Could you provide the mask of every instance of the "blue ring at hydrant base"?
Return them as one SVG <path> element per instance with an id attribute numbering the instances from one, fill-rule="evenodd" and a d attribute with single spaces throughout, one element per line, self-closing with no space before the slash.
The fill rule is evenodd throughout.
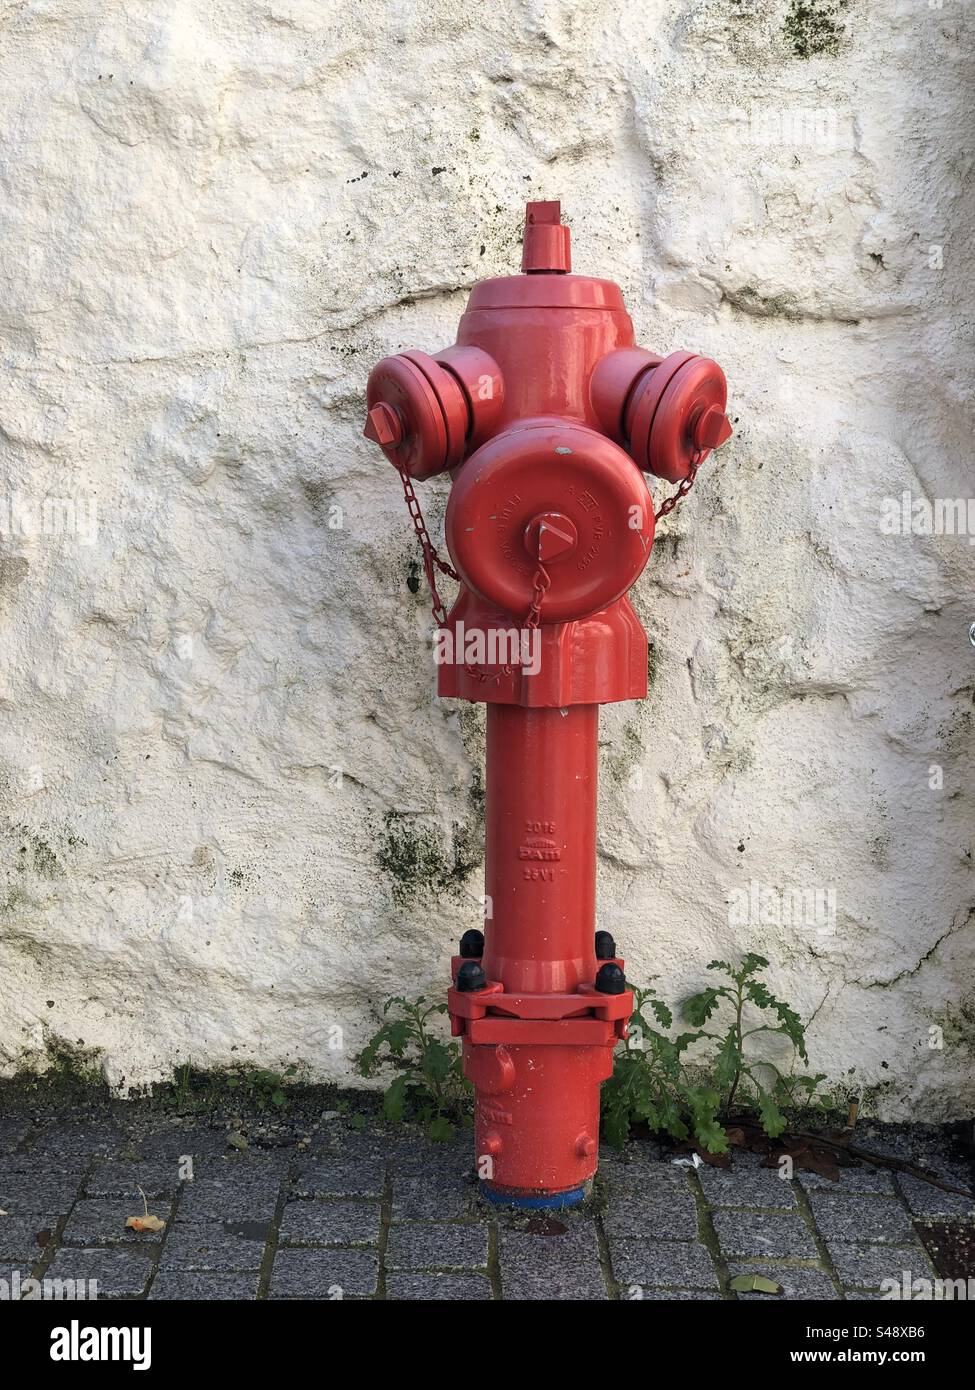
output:
<path id="1" fill-rule="evenodd" d="M 525 1209 L 557 1209 L 576 1206 L 584 1202 L 586 1194 L 585 1185 L 559 1193 L 545 1194 L 518 1194 L 494 1190 L 485 1182 L 482 1186 L 484 1195 L 492 1204 L 509 1206 Z"/>

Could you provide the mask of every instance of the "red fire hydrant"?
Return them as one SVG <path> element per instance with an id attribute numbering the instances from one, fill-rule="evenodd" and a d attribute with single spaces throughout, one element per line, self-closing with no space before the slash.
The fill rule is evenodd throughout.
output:
<path id="1" fill-rule="evenodd" d="M 476 1090 L 475 1147 L 478 1172 L 491 1198 L 524 1206 L 564 1206 L 582 1200 L 597 1166 L 600 1083 L 611 1074 L 614 1044 L 624 1035 L 633 1002 L 612 936 L 595 930 L 598 705 L 647 695 L 647 637 L 626 595 L 648 562 L 656 521 L 687 492 L 704 457 L 730 437 L 724 373 L 713 361 L 681 351 L 662 358 L 636 347 L 619 287 L 610 281 L 570 275 L 569 229 L 561 224 L 559 202 L 528 203 L 521 275 L 491 279 L 474 286 L 455 345 L 431 356 L 413 350 L 383 360 L 368 377 L 366 436 L 379 444 L 400 473 L 419 539 L 438 625 L 439 695 L 487 703 L 485 930 L 464 933 L 448 997 L 453 1034 L 463 1039 L 464 1070 Z M 447 471 L 453 476 L 444 532 L 453 567 L 440 559 L 430 541 L 411 483 Z M 644 471 L 681 486 L 655 514 Z M 461 588 L 448 616 L 436 588 L 437 569 L 459 580 Z"/>

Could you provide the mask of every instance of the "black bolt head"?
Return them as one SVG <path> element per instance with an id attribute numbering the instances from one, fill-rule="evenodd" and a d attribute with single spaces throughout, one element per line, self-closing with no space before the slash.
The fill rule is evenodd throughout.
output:
<path id="1" fill-rule="evenodd" d="M 616 963 L 607 963 L 600 968 L 596 976 L 595 987 L 597 991 L 610 995 L 617 995 L 622 993 L 627 989 L 624 971 Z"/>
<path id="2" fill-rule="evenodd" d="M 487 978 L 481 965 L 476 960 L 466 960 L 459 968 L 456 979 L 456 989 L 461 992 L 475 992 L 484 988 L 487 982 Z"/>
<path id="3" fill-rule="evenodd" d="M 459 953 L 465 959 L 478 959 L 482 957 L 484 952 L 485 940 L 483 932 L 476 929 L 466 930 L 460 940 Z"/>
<path id="4" fill-rule="evenodd" d="M 616 942 L 609 931 L 601 930 L 595 933 L 595 953 L 597 960 L 612 960 L 616 955 Z"/>

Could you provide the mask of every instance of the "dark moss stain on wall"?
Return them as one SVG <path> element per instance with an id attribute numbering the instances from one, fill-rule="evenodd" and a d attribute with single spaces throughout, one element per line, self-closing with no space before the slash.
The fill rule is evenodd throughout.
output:
<path id="1" fill-rule="evenodd" d="M 377 864 L 390 880 L 394 900 L 403 907 L 423 890 L 435 893 L 458 891 L 481 862 L 483 851 L 482 825 L 479 817 L 453 825 L 448 844 L 435 829 L 414 816 L 390 809 L 385 815 L 376 850 Z"/>
<path id="2" fill-rule="evenodd" d="M 736 289 L 728 289 L 723 292 L 724 300 L 740 312 L 755 318 L 781 318 L 791 321 L 800 321 L 803 316 L 795 297 L 789 294 L 763 295 L 755 287 L 746 285 Z"/>
<path id="3" fill-rule="evenodd" d="M 634 770 L 639 764 L 644 753 L 638 722 L 635 720 L 624 726 L 618 740 L 612 747 L 606 759 L 606 768 L 610 778 L 620 785 L 627 785 Z"/>
<path id="4" fill-rule="evenodd" d="M 949 1005 L 939 1021 L 943 1030 L 943 1040 L 946 1048 L 961 1048 L 971 1056 L 975 1056 L 975 993 L 972 993 L 956 1005 Z"/>
<path id="5" fill-rule="evenodd" d="M 468 800 L 480 826 L 483 826 L 485 809 L 485 787 L 480 767 L 475 765 L 472 769 L 468 792 Z"/>
<path id="6" fill-rule="evenodd" d="M 795 56 L 802 59 L 835 54 L 845 33 L 845 26 L 841 19 L 842 12 L 848 8 L 849 0 L 791 0 L 783 26 L 783 33 Z"/>
<path id="7" fill-rule="evenodd" d="M 98 1096 L 107 1098 L 108 1092 L 103 1069 L 103 1054 L 100 1048 L 86 1046 L 84 1039 L 70 1040 L 48 1031 L 45 1037 L 43 1057 L 36 1058 L 19 1068 L 12 1078 L 0 1081 L 0 1111 L 4 1108 L 5 1097 L 12 1095 L 26 1096 L 61 1103 L 74 1100 L 91 1100 Z"/>
<path id="8" fill-rule="evenodd" d="M 483 821 L 475 820 L 456 824 L 452 827 L 450 869 L 443 886 L 449 888 L 460 888 L 483 861 Z"/>
<path id="9" fill-rule="evenodd" d="M 20 871 L 31 870 L 39 876 L 51 879 L 62 876 L 64 870 L 50 844 L 46 840 L 23 825 L 14 827 L 14 835 L 20 837 L 21 842 L 16 854 L 15 866 Z"/>

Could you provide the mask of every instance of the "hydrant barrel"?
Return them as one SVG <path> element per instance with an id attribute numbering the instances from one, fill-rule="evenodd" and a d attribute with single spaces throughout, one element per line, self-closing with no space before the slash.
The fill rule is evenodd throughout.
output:
<path id="1" fill-rule="evenodd" d="M 487 713 L 486 838 L 485 887 L 489 915 L 483 964 L 488 978 L 502 981 L 506 991 L 540 993 L 571 991 L 595 978 L 595 893 L 598 705 L 577 705 L 562 709 L 528 709 L 513 705 L 490 704 Z"/>

